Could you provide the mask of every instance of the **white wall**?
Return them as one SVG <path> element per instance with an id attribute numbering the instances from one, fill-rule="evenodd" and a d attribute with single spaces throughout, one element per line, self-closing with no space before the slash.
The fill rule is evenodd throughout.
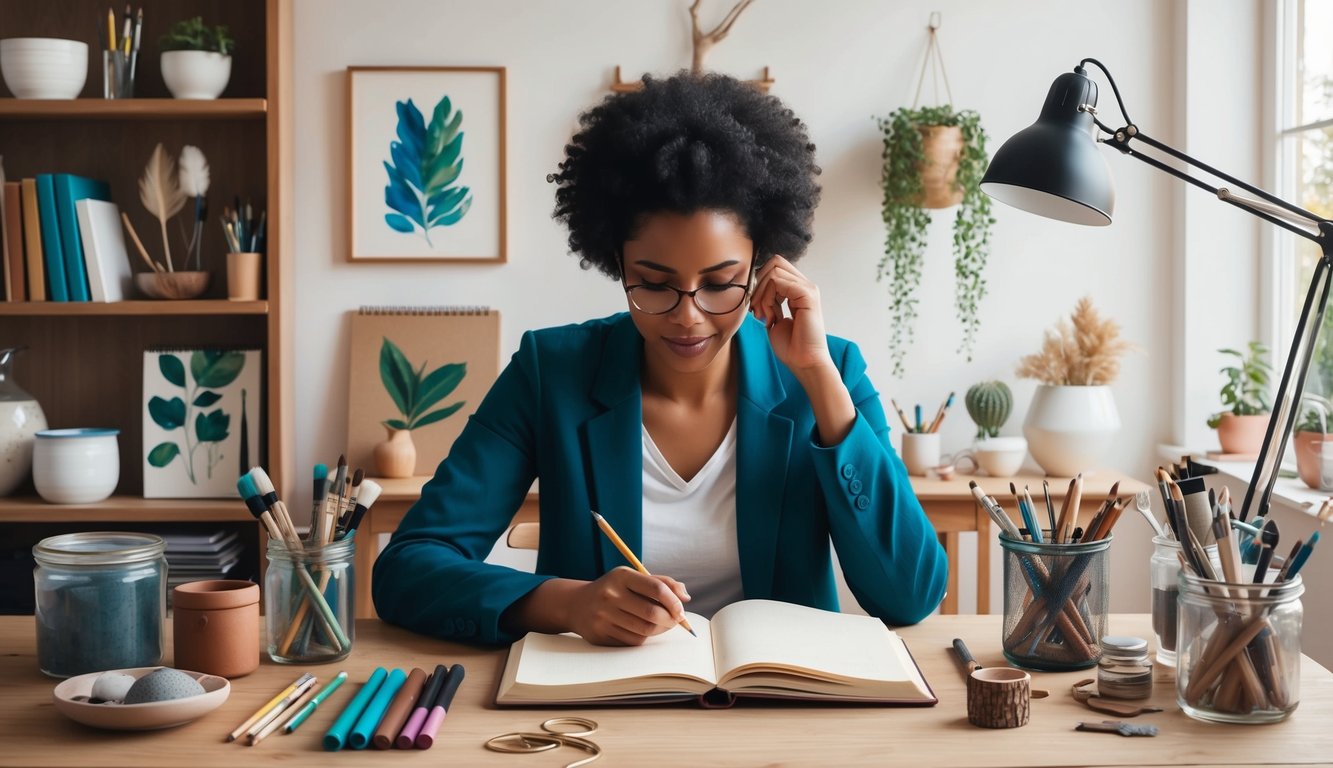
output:
<path id="1" fill-rule="evenodd" d="M 550 214 L 554 197 L 543 177 L 554 169 L 581 110 L 605 97 L 615 64 L 630 78 L 646 70 L 662 74 L 689 64 L 689 29 L 686 0 L 569 0 L 562 2 L 419 0 L 295 0 L 296 468 L 335 458 L 346 441 L 347 311 L 363 304 L 490 304 L 503 313 L 503 356 L 512 353 L 523 330 L 600 316 L 624 308 L 614 283 L 579 268 Z M 1124 426 L 1109 462 L 1148 479 L 1155 445 L 1175 437 L 1181 423 L 1173 412 L 1173 316 L 1180 182 L 1107 150 L 1120 197 L 1113 227 L 1084 228 L 1043 219 L 999 205 L 976 357 L 969 363 L 957 356 L 948 216 L 936 216 L 925 272 L 917 335 L 903 380 L 889 375 L 887 289 L 873 280 L 883 241 L 879 188 L 880 139 L 873 119 L 911 101 L 931 11 L 942 12 L 941 42 L 956 106 L 978 109 L 995 146 L 1034 119 L 1052 79 L 1090 55 L 1110 66 L 1136 120 L 1153 135 L 1172 143 L 1182 132 L 1179 48 L 1183 19 L 1176 4 L 1136 0 L 1111 5 L 1042 0 L 996 2 L 844 0 L 834 3 L 764 0 L 749 8 L 708 62 L 713 69 L 749 78 L 771 65 L 777 94 L 805 118 L 818 149 L 824 195 L 815 224 L 815 241 L 800 267 L 822 287 L 829 331 L 858 341 L 882 394 L 931 408 L 947 393 L 985 378 L 1004 378 L 1015 390 L 1016 410 L 1004 432 L 1018 434 L 1035 383 L 1013 379 L 1017 358 L 1038 349 L 1043 331 L 1088 294 L 1140 350 L 1127 358 L 1114 388 Z M 345 66 L 390 65 L 501 65 L 507 67 L 509 262 L 503 266 L 371 265 L 345 262 Z M 1140 519 L 1123 523 L 1114 550 L 1113 610 L 1147 610 L 1148 534 Z M 945 451 L 963 448 L 973 427 L 959 406 L 942 427 Z M 1102 116 L 1118 122 L 1110 88 L 1102 80 Z M 705 6 L 707 24 L 721 17 L 730 3 L 713 1 Z M 963 606 L 972 605 L 972 572 L 963 569 Z M 999 609 L 998 547 L 992 605 Z M 1198 64 L 1183 70 L 1207 78 Z M 1256 0 L 1227 0 L 1250 8 Z"/>

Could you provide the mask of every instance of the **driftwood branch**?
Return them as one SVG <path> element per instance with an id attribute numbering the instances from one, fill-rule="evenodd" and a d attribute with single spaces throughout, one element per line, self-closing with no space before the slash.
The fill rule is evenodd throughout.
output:
<path id="1" fill-rule="evenodd" d="M 704 72 L 703 61 L 708 51 L 727 36 L 738 17 L 755 0 L 739 0 L 722 21 L 712 30 L 706 33 L 702 31 L 699 22 L 699 9 L 703 0 L 694 0 L 689 9 L 693 33 L 693 54 L 691 71 L 697 74 Z"/>

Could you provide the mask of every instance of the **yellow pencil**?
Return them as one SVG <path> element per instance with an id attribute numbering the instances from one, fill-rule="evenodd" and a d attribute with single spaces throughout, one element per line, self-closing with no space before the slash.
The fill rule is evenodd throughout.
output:
<path id="1" fill-rule="evenodd" d="M 279 693 L 227 736 L 226 741 L 234 741 L 247 731 L 273 708 L 299 687 L 305 684 L 307 680 L 315 679 L 313 675 L 306 673 L 300 677 L 288 687 Z"/>
<path id="2" fill-rule="evenodd" d="M 601 530 L 611 541 L 617 549 L 634 567 L 637 571 L 645 575 L 652 575 L 634 554 L 605 519 L 594 510 L 592 514 Z M 692 635 L 698 637 L 686 619 L 683 617 L 678 623 Z"/>
<path id="3" fill-rule="evenodd" d="M 113 51 L 118 49 L 115 27 L 115 18 L 114 11 L 108 7 L 107 19 L 108 29 L 108 41 L 107 48 Z"/>

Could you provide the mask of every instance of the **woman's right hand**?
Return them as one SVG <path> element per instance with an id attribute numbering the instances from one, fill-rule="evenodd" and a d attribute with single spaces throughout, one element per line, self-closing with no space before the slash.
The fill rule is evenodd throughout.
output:
<path id="1" fill-rule="evenodd" d="M 566 594 L 568 602 L 565 607 L 569 628 L 592 644 L 636 646 L 645 642 L 648 638 L 672 629 L 683 616 L 683 601 L 689 601 L 690 597 L 683 584 L 667 576 L 643 574 L 624 566 L 613 569 L 593 582 L 587 582 Z"/>

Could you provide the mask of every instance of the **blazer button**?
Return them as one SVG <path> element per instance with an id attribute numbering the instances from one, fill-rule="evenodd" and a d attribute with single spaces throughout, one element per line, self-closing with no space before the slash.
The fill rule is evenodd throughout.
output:
<path id="1" fill-rule="evenodd" d="M 847 463 L 842 466 L 840 471 L 844 479 L 851 479 L 856 476 L 856 469 L 851 463 Z"/>
<path id="2" fill-rule="evenodd" d="M 867 495 L 860 495 L 856 497 L 856 508 L 863 511 L 869 508 L 870 501 Z"/>
<path id="3" fill-rule="evenodd" d="M 852 478 L 848 484 L 848 489 L 851 494 L 854 495 L 860 494 L 863 488 L 862 482 L 857 478 Z"/>

